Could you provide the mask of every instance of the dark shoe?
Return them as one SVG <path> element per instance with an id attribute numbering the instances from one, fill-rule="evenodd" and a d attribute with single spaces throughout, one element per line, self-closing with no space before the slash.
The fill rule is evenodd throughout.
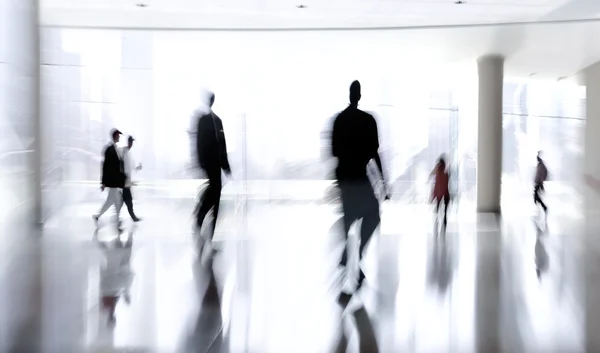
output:
<path id="1" fill-rule="evenodd" d="M 344 308 L 347 307 L 350 302 L 352 298 L 352 295 L 348 293 L 342 292 L 339 295 L 337 300 L 340 305 Z"/>
<path id="2" fill-rule="evenodd" d="M 359 277 L 358 281 L 357 290 L 360 289 L 366 277 L 365 276 L 362 270 L 359 270 Z"/>

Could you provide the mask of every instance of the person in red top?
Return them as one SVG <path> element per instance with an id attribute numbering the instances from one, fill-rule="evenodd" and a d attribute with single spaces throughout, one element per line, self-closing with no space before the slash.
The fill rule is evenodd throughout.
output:
<path id="1" fill-rule="evenodd" d="M 432 201 L 436 203 L 436 212 L 439 213 L 439 209 L 442 201 L 444 202 L 444 217 L 443 222 L 444 228 L 447 224 L 447 214 L 448 206 L 450 201 L 449 184 L 449 174 L 446 168 L 446 164 L 444 156 L 441 156 L 439 159 L 437 164 L 433 171 L 431 172 L 430 177 L 435 177 L 434 184 L 432 195 Z"/>

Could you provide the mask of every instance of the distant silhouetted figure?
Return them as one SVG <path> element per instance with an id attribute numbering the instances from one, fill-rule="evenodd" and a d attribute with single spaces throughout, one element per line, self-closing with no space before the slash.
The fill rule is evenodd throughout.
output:
<path id="1" fill-rule="evenodd" d="M 444 156 L 441 156 L 438 161 L 437 165 L 431 173 L 430 176 L 435 178 L 433 191 L 432 194 L 432 199 L 436 206 L 436 214 L 439 214 L 439 209 L 443 200 L 444 205 L 443 226 L 446 227 L 447 223 L 447 212 L 450 201 L 449 184 L 449 174 L 447 170 L 447 167 Z"/>
<path id="2" fill-rule="evenodd" d="M 379 204 L 370 181 L 367 175 L 367 165 L 371 159 L 374 159 L 384 181 L 382 164 L 378 153 L 379 143 L 377 124 L 373 116 L 359 109 L 357 104 L 361 98 L 361 87 L 359 81 L 354 81 L 350 87 L 350 105 L 336 117 L 333 125 L 332 138 L 332 155 L 338 159 L 338 165 L 336 169 L 336 175 L 341 192 L 341 197 L 344 214 L 344 230 L 346 242 L 350 228 L 354 221 L 362 219 L 360 235 L 359 262 L 362 258 L 364 249 L 373 233 L 380 223 Z M 347 262 L 349 248 L 346 243 L 340 264 L 345 269 Z M 359 271 L 358 288 L 360 288 L 365 277 L 363 271 Z M 390 198 L 386 194 L 386 199 Z"/>
<path id="3" fill-rule="evenodd" d="M 204 220 L 209 211 L 213 209 L 214 220 L 210 236 L 207 240 L 211 241 L 215 231 L 218 215 L 222 186 L 221 169 L 228 175 L 232 173 L 228 160 L 225 136 L 222 121 L 212 110 L 215 99 L 215 95 L 210 93 L 209 100 L 210 111 L 202 116 L 198 121 L 197 134 L 197 151 L 198 163 L 201 169 L 206 173 L 208 180 L 208 185 L 202 196 L 196 209 L 197 215 L 197 220 L 196 225 L 198 234 L 200 231 Z"/>
<path id="4" fill-rule="evenodd" d="M 537 163 L 536 173 L 534 181 L 534 203 L 539 204 L 543 209 L 547 216 L 547 207 L 541 198 L 540 195 L 541 192 L 545 191 L 544 184 L 548 177 L 548 171 L 546 167 L 544 162 L 541 157 L 541 152 L 538 152 L 537 158 L 538 164 Z"/>
<path id="5" fill-rule="evenodd" d="M 103 191 L 108 187 L 108 194 L 105 202 L 97 214 L 93 215 L 93 219 L 97 223 L 99 219 L 111 206 L 115 205 L 118 220 L 121 207 L 123 202 L 121 192 L 125 185 L 125 181 L 126 177 L 124 171 L 124 167 L 119 148 L 116 146 L 122 133 L 116 129 L 111 130 L 111 141 L 105 148 L 104 153 L 104 158 L 102 167 L 101 186 L 101 190 Z"/>

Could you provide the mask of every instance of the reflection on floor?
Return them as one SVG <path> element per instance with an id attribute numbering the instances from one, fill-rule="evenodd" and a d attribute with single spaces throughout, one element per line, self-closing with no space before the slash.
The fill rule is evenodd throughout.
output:
<path id="1" fill-rule="evenodd" d="M 600 289 L 599 222 L 582 212 L 559 212 L 560 200 L 550 200 L 551 214 L 547 225 L 537 219 L 530 204 L 519 204 L 500 221 L 496 216 L 453 212 L 445 234 L 434 228 L 431 211 L 427 206 L 388 204 L 383 209 L 383 225 L 367 250 L 365 268 L 367 283 L 344 310 L 337 303 L 339 277 L 336 268 L 340 249 L 337 207 L 321 204 L 252 202 L 242 207 L 229 207 L 216 241 L 214 256 L 198 256 L 190 231 L 191 201 L 139 203 L 136 207 L 145 220 L 135 227 L 126 221 L 124 232 L 119 235 L 108 217 L 102 220 L 97 235 L 90 216 L 98 205 L 90 204 L 74 208 L 48 222 L 41 238 L 13 228 L 2 237 L 18 237 L 23 241 L 13 242 L 10 249 L 3 248 L 2 285 L 0 291 L 0 352 L 287 352 L 599 352 L 600 306 L 596 303 Z"/>

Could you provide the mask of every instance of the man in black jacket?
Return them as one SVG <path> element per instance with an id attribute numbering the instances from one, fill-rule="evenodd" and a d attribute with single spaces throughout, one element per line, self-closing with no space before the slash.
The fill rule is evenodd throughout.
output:
<path id="1" fill-rule="evenodd" d="M 209 97 L 209 103 L 210 111 L 202 116 L 198 119 L 197 132 L 197 153 L 198 163 L 200 167 L 205 173 L 208 179 L 208 185 L 201 198 L 196 208 L 197 218 L 196 226 L 199 233 L 207 213 L 212 209 L 214 218 L 211 233 L 208 240 L 212 240 L 216 226 L 218 215 L 222 186 L 221 169 L 228 175 L 232 174 L 228 160 L 225 136 L 221 119 L 211 110 L 215 99 L 215 95 L 211 93 Z"/>
<path id="2" fill-rule="evenodd" d="M 358 258 L 360 263 L 363 256 L 363 252 L 372 235 L 380 223 L 379 204 L 370 181 L 367 175 L 367 166 L 371 159 L 375 161 L 386 191 L 385 199 L 389 199 L 381 161 L 378 151 L 379 147 L 379 140 L 377 124 L 375 118 L 370 114 L 358 109 L 358 104 L 361 98 L 361 87 L 359 81 L 354 81 L 350 87 L 350 105 L 335 118 L 332 133 L 332 155 L 338 159 L 336 175 L 341 194 L 341 198 L 343 210 L 344 231 L 346 240 L 351 226 L 355 221 L 361 219 L 360 241 Z M 351 249 L 346 244 L 340 264 L 345 269 L 347 265 L 348 253 Z M 365 276 L 362 270 L 359 270 L 358 289 L 362 284 Z M 342 293 L 343 299 L 350 294 Z"/>
<path id="3" fill-rule="evenodd" d="M 102 167 L 101 186 L 102 192 L 106 188 L 108 188 L 108 193 L 106 201 L 97 214 L 93 215 L 93 219 L 97 223 L 99 219 L 110 207 L 114 205 L 116 209 L 118 219 L 121 207 L 123 202 L 121 192 L 125 185 L 125 176 L 123 163 L 117 144 L 122 133 L 116 129 L 112 129 L 111 134 L 112 142 L 104 148 L 104 159 Z"/>

